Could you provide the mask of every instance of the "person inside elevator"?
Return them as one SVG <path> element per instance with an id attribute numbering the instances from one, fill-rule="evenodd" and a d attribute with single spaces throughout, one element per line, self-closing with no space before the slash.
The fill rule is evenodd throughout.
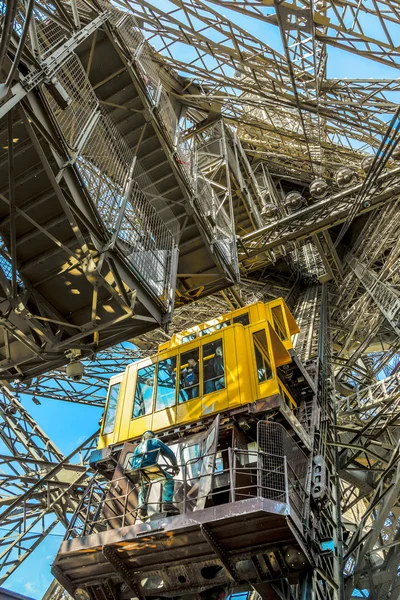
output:
<path id="1" fill-rule="evenodd" d="M 222 346 L 218 345 L 215 349 L 215 354 L 213 358 L 209 360 L 205 368 L 205 393 L 207 394 L 214 391 L 223 389 L 225 387 L 224 370 L 224 364 Z"/>
<path id="2" fill-rule="evenodd" d="M 199 395 L 199 367 L 198 362 L 195 356 L 188 357 L 188 363 L 186 368 L 182 372 L 182 389 L 186 392 L 188 399 L 197 398 Z"/>

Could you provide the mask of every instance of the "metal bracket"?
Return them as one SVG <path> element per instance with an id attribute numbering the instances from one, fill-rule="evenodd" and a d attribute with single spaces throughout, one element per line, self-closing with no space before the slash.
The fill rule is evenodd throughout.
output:
<path id="1" fill-rule="evenodd" d="M 51 569 L 51 571 L 54 576 L 57 580 L 65 589 L 73 598 L 74 596 L 75 586 L 73 585 L 71 579 L 58 567 L 59 566 L 53 565 Z"/>
<path id="2" fill-rule="evenodd" d="M 141 592 L 131 572 L 124 564 L 121 560 L 111 548 L 110 546 L 103 546 L 102 551 L 103 555 L 109 563 L 118 574 L 126 585 L 128 586 L 129 590 L 137 596 L 138 600 L 146 600 L 145 596 Z"/>
<path id="3" fill-rule="evenodd" d="M 232 580 L 236 582 L 240 580 L 235 568 L 225 551 L 221 545 L 216 539 L 208 527 L 202 523 L 200 526 L 200 530 L 203 536 L 213 551 L 218 557 L 222 563 L 229 575 Z"/>

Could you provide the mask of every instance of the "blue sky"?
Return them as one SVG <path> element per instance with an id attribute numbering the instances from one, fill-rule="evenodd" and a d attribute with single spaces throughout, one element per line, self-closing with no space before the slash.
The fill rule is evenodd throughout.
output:
<path id="1" fill-rule="evenodd" d="M 22 403 L 39 425 L 66 456 L 96 431 L 103 410 L 98 407 L 93 407 L 40 398 L 41 406 L 36 406 L 29 397 L 21 397 Z M 6 589 L 10 589 L 38 600 L 42 597 L 52 580 L 50 566 L 64 535 L 64 526 L 58 525 L 3 585 Z M 39 531 L 39 525 L 34 530 Z"/>
<path id="2" fill-rule="evenodd" d="M 42 405 L 36 406 L 30 398 L 22 397 L 22 402 L 39 424 L 65 455 L 69 453 L 96 430 L 102 409 L 52 400 L 40 399 Z M 50 564 L 61 542 L 63 534 L 63 528 L 59 525 L 11 577 L 4 583 L 5 587 L 38 600 L 42 597 L 52 579 L 50 571 Z M 333 78 L 394 78 L 399 76 L 398 72 L 391 68 L 356 56 L 337 49 L 329 48 L 328 77 Z M 282 50 L 278 27 L 268 26 L 259 21 L 254 21 L 226 10 L 224 14 L 231 16 L 243 27 L 280 52 Z M 163 0 L 158 0 L 157 5 L 166 4 Z"/>

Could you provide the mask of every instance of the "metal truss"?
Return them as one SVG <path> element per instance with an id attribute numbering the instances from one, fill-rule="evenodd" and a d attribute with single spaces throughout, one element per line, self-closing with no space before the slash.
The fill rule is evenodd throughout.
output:
<path id="1" fill-rule="evenodd" d="M 1 464 L 1 479 L 0 483 L 1 495 L 0 520 L 2 529 L 0 548 L 0 582 L 3 583 L 55 527 L 58 523 L 67 524 L 69 513 L 73 513 L 84 489 L 88 471 L 87 459 L 90 452 L 95 446 L 97 431 L 66 458 L 58 449 L 6 387 L 2 386 L 0 400 L 0 436 L 2 451 L 0 458 Z"/>
<path id="2" fill-rule="evenodd" d="M 363 286 L 379 308 L 397 336 L 400 336 L 399 316 L 400 312 L 400 295 L 395 288 L 381 280 L 374 272 L 369 270 L 362 262 L 352 255 L 348 255 L 347 261 L 352 270 Z"/>
<path id="3" fill-rule="evenodd" d="M 301 172 L 308 178 L 314 171 L 310 159 L 309 147 L 316 145 L 328 172 L 343 159 L 342 164 L 358 164 L 361 157 L 351 139 L 362 141 L 370 147 L 376 147 L 376 135 L 385 131 L 386 123 L 377 116 L 384 111 L 383 84 L 370 82 L 337 80 L 327 82 L 324 78 L 325 61 L 324 47 L 328 40 L 321 34 L 326 25 L 337 20 L 337 13 L 343 13 L 345 23 L 354 14 L 352 32 L 365 20 L 371 19 L 363 10 L 353 11 L 333 2 L 321 7 L 321 15 L 308 2 L 284 3 L 215 1 L 207 4 L 197 0 L 175 0 L 167 3 L 165 8 L 148 2 L 119 2 L 131 9 L 141 20 L 151 42 L 174 68 L 181 69 L 201 84 L 202 92 L 192 99 L 187 93 L 183 100 L 189 103 L 196 102 L 199 109 L 205 106 L 205 99 L 221 110 L 228 120 L 238 125 L 241 137 L 246 138 L 280 171 L 286 168 L 298 177 Z M 286 52 L 284 57 L 238 25 L 240 18 L 236 21 L 220 14 L 224 7 L 257 19 L 280 26 Z M 183 45 L 190 45 L 197 55 L 189 62 L 184 64 L 178 51 Z M 311 120 L 316 120 L 317 126 L 312 139 L 308 139 L 312 132 Z M 323 128 L 325 136 L 318 132 L 325 120 L 329 121 Z M 333 151 L 336 144 L 343 149 L 343 153 Z M 376 93 L 369 94 L 373 86 L 377 84 Z M 392 18 L 399 20 L 394 11 Z M 332 20 L 324 14 L 332 14 Z M 309 130 L 304 136 L 304 127 Z"/>
<path id="4" fill-rule="evenodd" d="M 253 301 L 285 296 L 302 329 L 294 341 L 296 352 L 319 383 L 318 403 L 323 417 L 315 433 L 315 450 L 325 454 L 331 478 L 329 492 L 333 505 L 321 507 L 327 534 L 337 540 L 337 556 L 323 558 L 314 589 L 317 598 L 350 598 L 354 587 L 369 589 L 370 598 L 397 597 L 395 574 L 398 567 L 398 416 L 400 196 L 398 80 L 328 78 L 331 48 L 398 69 L 400 55 L 397 43 L 400 14 L 396 0 L 355 1 L 201 0 L 119 0 L 25 1 L 0 2 L 0 190 L 0 375 L 10 383 L 0 389 L 0 436 L 3 443 L 0 521 L 7 532 L 0 543 L 1 583 L 59 522 L 65 525 L 85 487 L 87 452 L 94 438 L 65 458 L 11 392 L 39 403 L 41 397 L 103 407 L 109 377 L 139 357 L 150 354 L 173 333 Z M 78 384 L 65 377 L 69 351 L 81 351 L 86 373 Z M 281 40 L 278 51 L 260 31 L 274 26 Z M 311 194 L 312 182 L 322 178 L 328 187 L 321 197 Z M 338 174 L 343 167 L 352 170 L 351 184 L 342 186 Z M 334 585 L 340 578 L 342 549 L 346 574 L 345 591 Z M 45 597 L 61 599 L 64 592 L 55 584 Z M 299 194 L 298 204 L 287 202 L 290 191 Z M 344 538 L 339 526 L 341 509 L 345 526 Z"/>
<path id="5" fill-rule="evenodd" d="M 342 502 L 343 520 L 348 530 L 347 546 L 345 555 L 347 580 L 346 585 L 346 598 L 350 598 L 353 590 L 361 585 L 368 587 L 373 598 L 380 598 L 381 584 L 385 584 L 386 597 L 396 597 L 397 592 L 398 550 L 396 542 L 399 536 L 400 524 L 399 496 L 400 450 L 397 431 L 398 427 L 400 395 L 399 376 L 395 375 L 361 390 L 340 401 L 338 420 L 339 467 L 342 479 Z"/>

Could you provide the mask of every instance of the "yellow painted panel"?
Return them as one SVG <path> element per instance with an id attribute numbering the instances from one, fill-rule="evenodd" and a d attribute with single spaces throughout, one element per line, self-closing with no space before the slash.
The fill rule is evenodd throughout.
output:
<path id="1" fill-rule="evenodd" d="M 130 438 L 129 426 L 131 421 L 133 406 L 134 391 L 136 382 L 137 365 L 141 363 L 141 360 L 140 363 L 136 363 L 128 366 L 125 373 L 126 384 L 124 391 L 124 404 L 119 429 L 119 436 L 117 441 L 124 441 Z"/>
<path id="2" fill-rule="evenodd" d="M 300 329 L 298 325 L 290 311 L 285 301 L 282 299 L 283 306 L 285 315 L 288 325 L 291 336 L 300 332 Z"/>
<path id="3" fill-rule="evenodd" d="M 201 398 L 197 398 L 178 404 L 177 411 L 177 421 L 180 423 L 188 422 L 199 419 L 201 417 L 202 407 L 202 403 Z"/>
<path id="4" fill-rule="evenodd" d="M 173 406 L 162 410 L 157 411 L 153 413 L 152 428 L 153 430 L 157 430 L 165 429 L 172 426 L 176 424 L 177 411 L 177 407 Z"/>
<path id="5" fill-rule="evenodd" d="M 247 357 L 245 350 L 246 329 L 241 324 L 236 324 L 231 329 L 226 331 L 225 335 L 226 363 L 226 373 L 228 389 L 228 407 L 232 407 L 240 405 L 241 401 L 241 380 L 242 374 L 248 370 L 246 365 Z M 239 349 L 241 349 L 243 356 L 239 356 Z"/>
<path id="6" fill-rule="evenodd" d="M 226 388 L 224 389 L 215 391 L 210 393 L 203 396 L 202 401 L 202 415 L 207 416 L 216 412 L 225 411 L 228 407 L 228 392 Z"/>
<path id="7" fill-rule="evenodd" d="M 135 418 L 129 424 L 129 433 L 126 439 L 130 439 L 139 437 L 147 430 L 152 430 L 152 424 L 153 416 L 151 412 L 150 414 Z"/>
<path id="8" fill-rule="evenodd" d="M 293 361 L 290 354 L 277 334 L 274 329 L 268 321 L 267 327 L 270 340 L 270 347 L 271 347 L 274 360 L 276 367 L 291 363 Z"/>
<path id="9" fill-rule="evenodd" d="M 252 386 L 249 361 L 250 357 L 249 348 L 249 341 L 248 328 L 245 329 L 239 325 L 235 325 L 233 329 L 233 340 L 227 344 L 228 348 L 232 349 L 229 355 L 231 362 L 229 365 L 231 376 L 231 383 L 229 389 L 229 398 L 228 400 L 230 408 L 241 404 L 246 404 L 253 401 L 255 391 Z"/>
<path id="10" fill-rule="evenodd" d="M 256 400 L 268 397 L 279 393 L 279 389 L 277 381 L 278 379 L 274 378 L 266 381 L 267 382 L 258 383 L 257 388 L 258 391 Z"/>

